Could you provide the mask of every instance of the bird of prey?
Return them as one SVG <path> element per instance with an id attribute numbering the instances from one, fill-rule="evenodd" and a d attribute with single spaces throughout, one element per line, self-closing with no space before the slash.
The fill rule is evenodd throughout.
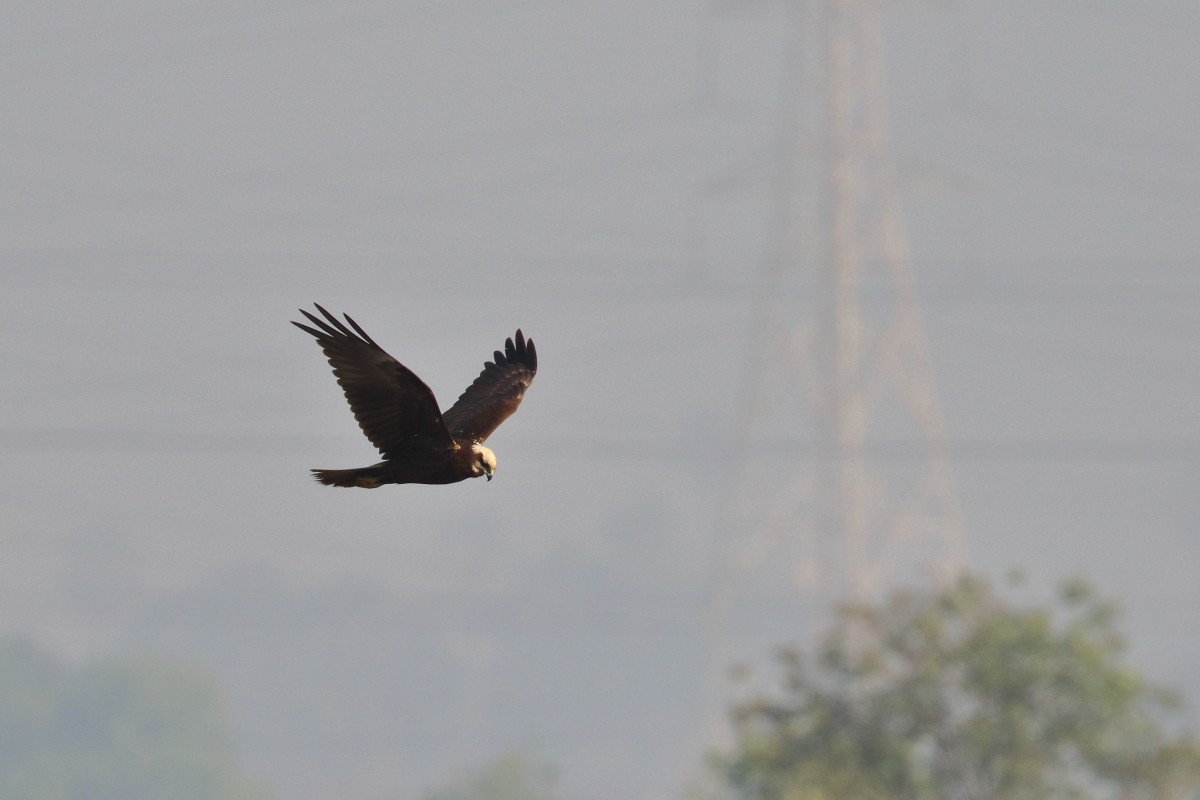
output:
<path id="1" fill-rule="evenodd" d="M 516 410 L 536 374 L 537 356 L 533 340 L 527 340 L 520 330 L 505 342 L 505 352 L 494 351 L 494 361 L 486 362 L 479 376 L 444 414 L 428 385 L 374 342 L 355 321 L 345 314 L 349 327 L 316 303 L 323 320 L 304 310 L 299 310 L 315 327 L 296 322 L 291 323 L 316 338 L 329 362 L 362 431 L 384 458 L 379 464 L 355 469 L 311 470 L 318 482 L 329 486 L 374 488 L 391 483 L 448 484 L 483 475 L 490 481 L 496 468 L 495 454 L 483 444 L 489 435 Z"/>

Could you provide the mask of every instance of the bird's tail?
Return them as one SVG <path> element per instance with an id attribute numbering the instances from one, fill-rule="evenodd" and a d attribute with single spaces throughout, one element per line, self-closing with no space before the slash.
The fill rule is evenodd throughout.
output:
<path id="1" fill-rule="evenodd" d="M 320 483 L 324 485 L 340 487 L 351 487 L 376 488 L 382 485 L 378 470 L 373 467 L 336 470 L 323 470 L 315 469 L 311 470 L 315 479 Z"/>

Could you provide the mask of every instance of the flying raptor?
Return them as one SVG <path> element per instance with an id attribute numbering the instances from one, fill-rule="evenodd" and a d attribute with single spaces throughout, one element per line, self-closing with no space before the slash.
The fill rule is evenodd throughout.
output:
<path id="1" fill-rule="evenodd" d="M 329 362 L 362 431 L 383 456 L 382 462 L 363 468 L 335 470 L 311 469 L 317 481 L 329 486 L 374 488 L 391 483 L 448 484 L 483 475 L 490 481 L 496 468 L 495 455 L 483 442 L 506 419 L 515 412 L 537 371 L 537 354 L 532 339 L 527 340 L 520 330 L 505 342 L 505 350 L 494 352 L 494 361 L 486 362 L 481 373 L 444 414 L 429 387 L 416 375 L 378 346 L 350 316 L 344 315 L 348 327 L 318 304 L 314 304 L 324 318 L 299 310 L 315 327 L 296 322 L 291 323 L 315 337 Z"/>

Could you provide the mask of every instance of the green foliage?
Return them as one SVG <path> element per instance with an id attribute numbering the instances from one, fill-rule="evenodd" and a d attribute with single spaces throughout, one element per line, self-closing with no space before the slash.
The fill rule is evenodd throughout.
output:
<path id="1" fill-rule="evenodd" d="M 427 794 L 424 800 L 560 800 L 556 790 L 557 774 L 553 768 L 526 756 L 515 754 L 506 754 L 448 787 Z"/>
<path id="2" fill-rule="evenodd" d="M 784 685 L 777 696 L 759 696 L 734 708 L 736 743 L 731 752 L 714 760 L 721 777 L 737 797 L 759 800 L 952 800 L 1049 800 L 1053 798 L 1121 798 L 1155 800 L 1190 797 L 1200 783 L 1200 745 L 1188 734 L 1171 733 L 1170 720 L 1178 705 L 1174 695 L 1148 683 L 1122 663 L 1123 642 L 1115 627 L 1116 606 L 1098 597 L 1085 580 L 1065 584 L 1054 609 L 1022 608 L 1005 601 L 984 581 L 967 578 L 943 593 L 901 591 L 882 604 L 845 607 L 813 655 L 793 648 L 780 654 Z"/>
<path id="3" fill-rule="evenodd" d="M 8 800 L 129 800 L 133 798 L 171 798 L 175 800 L 264 800 L 268 795 L 245 778 L 235 765 L 216 689 L 206 678 L 188 670 L 153 660 L 101 663 L 72 670 L 23 640 L 0 641 L 0 796 Z"/>

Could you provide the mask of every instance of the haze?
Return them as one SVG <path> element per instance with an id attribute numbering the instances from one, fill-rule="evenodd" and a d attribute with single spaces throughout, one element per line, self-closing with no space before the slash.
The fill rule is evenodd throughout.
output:
<path id="1" fill-rule="evenodd" d="M 785 39 L 781 6 L 768 3 L 176 2 L 60 2 L 9 7 L 0 37 L 2 352 L 0 631 L 30 636 L 72 659 L 147 651 L 201 666 L 221 682 L 245 764 L 285 798 L 411 798 L 505 751 L 536 752 L 562 769 L 564 792 L 580 798 L 674 798 L 701 764 L 710 723 L 720 715 L 704 622 L 726 541 L 713 522 L 730 490 L 727 463 L 753 315 L 752 289 L 764 262 Z M 1200 224 L 1200 13 L 1191 2 L 975 1 L 889 10 L 886 57 L 893 135 L 922 307 L 975 570 L 992 575 L 1023 568 L 1035 593 L 1080 572 L 1123 601 L 1136 663 L 1199 703 L 1200 415 Z M 314 301 L 351 315 L 449 404 L 518 326 L 538 342 L 541 370 L 520 411 L 489 440 L 499 460 L 495 481 L 353 492 L 316 486 L 307 471 L 373 462 L 318 349 L 287 322 Z M 820 611 L 798 591 L 770 591 L 767 606 L 744 606 L 741 619 L 759 626 L 733 656 L 754 663 L 810 628 Z"/>

